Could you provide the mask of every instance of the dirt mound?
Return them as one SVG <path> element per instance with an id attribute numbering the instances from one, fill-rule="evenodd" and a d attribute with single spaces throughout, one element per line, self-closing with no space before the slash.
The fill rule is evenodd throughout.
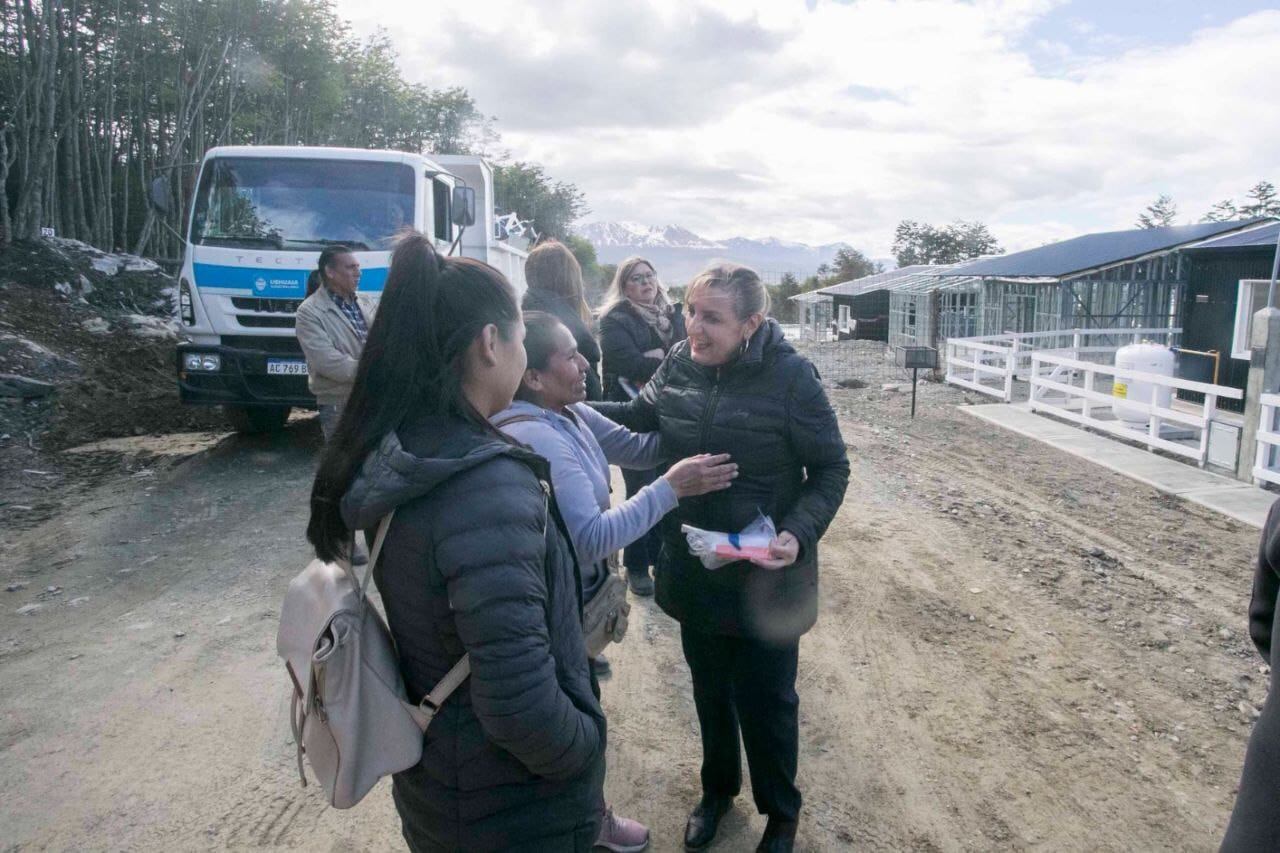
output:
<path id="1" fill-rule="evenodd" d="M 35 399 L 0 398 L 0 478 L 15 485 L 0 497 L 0 523 L 37 513 L 43 486 L 53 477 L 93 478 L 94 471 L 66 463 L 57 452 L 65 448 L 105 438 L 211 428 L 221 423 L 216 410 L 181 406 L 173 368 L 177 329 L 172 320 L 176 281 L 151 262 L 135 256 L 105 253 L 77 241 L 54 239 L 16 243 L 0 252 L 0 374 L 12 374 L 53 384 L 53 394 Z M 43 472 L 29 489 L 23 486 L 32 470 Z"/>

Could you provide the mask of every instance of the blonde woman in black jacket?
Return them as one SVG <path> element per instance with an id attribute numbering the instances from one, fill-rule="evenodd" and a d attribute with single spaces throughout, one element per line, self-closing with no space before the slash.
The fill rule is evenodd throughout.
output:
<path id="1" fill-rule="evenodd" d="M 672 347 L 686 338 L 681 308 L 670 301 L 650 262 L 641 257 L 630 257 L 618 266 L 601 311 L 600 329 L 605 401 L 628 402 L 650 380 Z M 635 595 L 651 596 L 654 588 L 649 569 L 657 563 L 660 541 L 655 529 L 623 550 L 623 560 L 630 588 Z M 658 477 L 658 470 L 624 470 L 623 475 L 627 499 L 631 498 Z"/>
<path id="2" fill-rule="evenodd" d="M 799 639 L 817 620 L 818 543 L 842 502 L 851 469 L 837 421 L 813 366 L 786 342 L 777 323 L 766 317 L 769 298 L 756 272 L 728 263 L 708 269 L 691 282 L 686 299 L 687 342 L 676 344 L 636 399 L 625 405 L 599 405 L 604 414 L 636 432 L 659 431 L 664 449 L 672 459 L 701 453 L 728 454 L 738 465 L 738 476 L 726 490 L 684 500 L 661 521 L 662 548 L 656 572 L 656 602 L 680 623 L 683 650 L 691 672 L 702 741 L 701 798 L 686 826 L 685 849 L 700 850 L 710 845 L 741 784 L 739 732 L 745 747 L 756 806 L 769 820 L 758 851 L 789 851 L 793 847 L 802 800 L 796 781 L 798 754 L 798 697 L 795 689 Z M 772 518 L 778 531 L 766 557 L 709 570 L 689 553 L 680 525 L 727 532 L 741 531 L 762 513 Z"/>

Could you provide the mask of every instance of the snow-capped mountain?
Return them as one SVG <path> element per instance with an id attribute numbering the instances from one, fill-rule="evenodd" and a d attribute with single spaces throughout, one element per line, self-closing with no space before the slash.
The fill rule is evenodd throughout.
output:
<path id="1" fill-rule="evenodd" d="M 653 262 L 659 274 L 668 285 L 681 287 L 709 263 L 727 260 L 748 265 L 760 272 L 767 282 L 773 283 L 788 271 L 800 279 L 813 274 L 821 264 L 832 262 L 837 251 L 848 244 L 838 243 L 815 246 L 772 238 L 757 239 L 737 237 L 717 241 L 704 238 L 679 225 L 649 226 L 632 222 L 592 222 L 576 230 L 594 245 L 601 264 L 617 263 L 631 255 L 642 255 Z"/>
<path id="2" fill-rule="evenodd" d="M 605 247 L 656 247 L 702 249 L 722 249 L 722 244 L 707 240 L 678 225 L 650 226 L 632 222 L 596 222 L 583 226 L 580 233 L 592 242 L 599 250 Z"/>

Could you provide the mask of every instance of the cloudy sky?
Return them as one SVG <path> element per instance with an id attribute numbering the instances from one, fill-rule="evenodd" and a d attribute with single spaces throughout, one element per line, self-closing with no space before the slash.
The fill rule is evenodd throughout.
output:
<path id="1" fill-rule="evenodd" d="M 584 190 L 594 219 L 680 224 L 710 238 L 773 236 L 812 243 L 845 240 L 876 257 L 888 255 L 894 226 L 903 217 L 938 223 L 960 218 L 986 221 L 1009 250 L 1090 231 L 1130 227 L 1138 212 L 1162 191 L 1175 197 L 1182 221 L 1195 222 L 1219 198 L 1238 198 L 1261 178 L 1280 184 L 1280 2 L 1237 0 L 855 0 L 468 0 L 462 3 L 425 3 L 420 0 L 337 0 L 337 8 L 361 35 L 385 26 L 400 50 L 407 77 L 436 86 L 463 85 L 496 121 L 502 147 Z"/>

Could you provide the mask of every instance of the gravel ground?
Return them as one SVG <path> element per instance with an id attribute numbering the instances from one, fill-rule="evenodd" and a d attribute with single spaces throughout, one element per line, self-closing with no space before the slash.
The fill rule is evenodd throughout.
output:
<path id="1" fill-rule="evenodd" d="M 919 417 L 908 420 L 909 393 L 833 390 L 854 469 L 846 502 L 822 545 L 822 616 L 801 644 L 801 786 L 807 796 L 799 847 L 806 850 L 1060 851 L 1213 850 L 1225 827 L 1248 733 L 1270 677 L 1244 634 L 1256 530 L 1014 435 L 1001 433 L 958 410 L 968 400 L 953 388 L 922 382 Z M 274 654 L 275 619 L 286 583 L 308 558 L 302 532 L 318 434 L 312 419 L 297 419 L 281 436 L 254 440 L 217 434 L 137 439 L 94 449 L 118 467 L 107 481 L 63 498 L 49 518 L 0 533 L 0 664 L 0 815 L 3 849 L 397 849 L 399 828 L 385 786 L 351 813 L 324 808 L 315 787 L 298 787 L 287 721 L 286 677 Z M 603 687 L 611 725 L 608 794 L 618 811 L 650 824 L 656 850 L 675 850 L 697 791 L 698 746 L 690 688 L 674 624 L 645 599 L 635 604 L 629 638 L 609 653 L 615 674 Z M 726 821 L 717 850 L 750 849 L 763 826 L 745 791 Z"/>

